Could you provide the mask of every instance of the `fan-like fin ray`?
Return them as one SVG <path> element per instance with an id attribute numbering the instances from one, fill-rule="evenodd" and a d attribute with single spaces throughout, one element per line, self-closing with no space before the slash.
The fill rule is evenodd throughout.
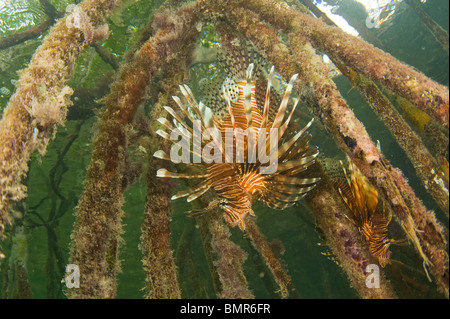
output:
<path id="1" fill-rule="evenodd" d="M 297 195 L 306 193 L 310 191 L 315 188 L 315 185 L 310 186 L 306 187 L 291 187 L 284 185 L 277 185 L 277 186 L 273 188 L 278 192 L 285 194 L 292 195 Z"/>
<path id="2" fill-rule="evenodd" d="M 251 79 L 254 65 L 252 62 L 247 69 L 246 77 L 247 77 L 245 86 L 243 88 L 244 100 L 243 104 L 247 120 L 247 126 L 249 130 L 249 132 L 253 132 L 252 128 L 253 126 L 252 112 L 251 97 L 252 88 Z"/>
<path id="3" fill-rule="evenodd" d="M 305 185 L 317 183 L 321 179 L 319 178 L 301 178 L 288 176 L 282 175 L 277 175 L 273 178 L 269 180 L 272 182 L 283 184 L 296 185 Z"/>
<path id="4" fill-rule="evenodd" d="M 280 130 L 278 138 L 280 140 L 285 132 L 289 124 L 293 114 L 299 101 L 296 97 L 294 100 L 294 104 L 290 114 L 285 122 L 280 128 Z"/>
<path id="5" fill-rule="evenodd" d="M 287 107 L 289 101 L 290 95 L 292 91 L 294 82 L 299 74 L 294 74 L 291 78 L 291 79 L 287 87 L 285 92 L 281 103 L 272 126 L 272 128 L 276 128 L 280 127 L 282 121 L 285 113 L 286 113 Z"/>
<path id="6" fill-rule="evenodd" d="M 176 179 L 184 178 L 188 179 L 189 178 L 205 178 L 209 175 L 207 173 L 201 174 L 189 174 L 177 173 L 171 172 L 164 168 L 157 170 L 157 177 L 172 178 L 178 178 Z"/>
<path id="7" fill-rule="evenodd" d="M 207 191 L 208 191 L 210 187 L 211 186 L 206 183 L 203 185 L 198 187 L 188 196 L 187 201 L 188 202 L 190 202 L 196 199 L 201 196 Z"/>
<path id="8" fill-rule="evenodd" d="M 312 124 L 314 120 L 314 117 L 307 125 L 288 141 L 284 143 L 279 147 L 278 152 L 278 157 L 281 158 L 290 147 L 301 137 Z"/>
<path id="9" fill-rule="evenodd" d="M 263 111 L 261 126 L 260 127 L 265 129 L 268 123 L 268 118 L 270 103 L 270 97 L 271 83 L 274 72 L 274 66 L 272 66 L 268 76 L 267 82 L 267 86 L 265 99 Z"/>
<path id="10" fill-rule="evenodd" d="M 288 162 L 281 164 L 278 167 L 278 173 L 284 172 L 284 171 L 295 168 L 300 167 L 309 163 L 310 163 L 317 157 L 318 153 L 308 156 L 300 158 L 302 159 L 289 161 Z"/>

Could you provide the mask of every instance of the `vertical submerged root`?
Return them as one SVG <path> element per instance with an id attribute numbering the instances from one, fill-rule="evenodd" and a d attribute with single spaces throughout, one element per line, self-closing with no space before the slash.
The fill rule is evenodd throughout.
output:
<path id="1" fill-rule="evenodd" d="M 146 276 L 146 297 L 154 299 L 166 299 L 181 298 L 181 296 L 173 254 L 170 245 L 171 195 L 173 186 L 170 181 L 157 179 L 156 174 L 157 168 L 170 165 L 167 161 L 156 160 L 152 154 L 157 150 L 167 150 L 171 143 L 159 137 L 151 136 L 148 148 L 149 160 L 147 178 L 147 201 L 144 221 L 142 227 L 142 233 L 140 247 L 143 254 L 143 265 Z M 152 121 L 162 116 L 167 116 L 163 106 L 173 103 L 171 96 L 176 95 L 183 78 L 186 78 L 186 71 L 188 67 L 194 46 L 190 45 L 198 38 L 199 31 L 195 28 L 188 26 L 186 21 L 190 19 L 193 24 L 195 19 L 200 19 L 200 15 L 195 16 L 197 8 L 194 4 L 185 8 L 176 13 L 166 9 L 153 17 L 154 27 L 166 25 L 168 29 L 175 25 L 176 35 L 171 41 L 175 40 L 179 41 L 178 49 L 173 51 L 166 61 L 166 65 L 160 69 L 161 80 L 159 84 L 159 91 L 164 92 L 157 95 L 158 102 L 154 105 L 150 115 Z"/>
<path id="2" fill-rule="evenodd" d="M 130 123 L 138 106 L 142 100 L 151 75 L 147 72 L 150 64 L 144 59 L 136 57 L 134 61 L 122 67 L 117 81 L 112 87 L 112 93 L 103 100 L 105 107 L 100 117 L 98 128 L 98 135 L 93 144 L 93 150 L 84 185 L 84 190 L 76 209 L 76 220 L 72 236 L 70 263 L 78 265 L 80 272 L 80 288 L 69 290 L 69 298 L 114 298 L 116 293 L 116 276 L 119 270 L 118 259 L 118 245 L 119 237 L 122 232 L 121 220 L 123 215 L 122 209 L 123 199 L 122 179 L 128 142 L 126 125 Z M 132 92 L 132 94 L 125 94 L 126 89 Z"/>
<path id="3" fill-rule="evenodd" d="M 70 104 L 69 99 L 73 91 L 65 84 L 72 74 L 75 62 L 80 53 L 90 44 L 107 36 L 108 27 L 97 28 L 102 21 L 108 16 L 118 1 L 114 0 L 85 0 L 77 6 L 75 10 L 60 20 L 50 31 L 34 54 L 27 68 L 21 71 L 19 83 L 17 89 L 4 110 L 0 125 L 0 239 L 2 238 L 4 226 L 10 223 L 9 210 L 15 202 L 26 197 L 26 187 L 20 182 L 28 170 L 28 163 L 34 150 L 38 149 L 42 155 L 45 151 L 48 143 L 56 131 L 58 125 L 64 125 L 67 108 Z M 75 24 L 70 23 L 75 17 L 79 23 Z"/>
<path id="4" fill-rule="evenodd" d="M 170 55 L 176 52 L 184 39 L 186 30 L 192 30 L 191 26 L 200 16 L 197 1 L 168 16 L 167 20 L 161 19 L 155 23 L 154 34 L 134 55 L 129 62 L 121 67 L 116 81 L 111 87 L 111 93 L 101 101 L 105 106 L 102 112 L 98 126 L 98 136 L 93 144 L 93 150 L 90 164 L 84 184 L 85 188 L 76 210 L 77 220 L 72 234 L 71 263 L 79 265 L 80 271 L 80 288 L 69 290 L 69 296 L 73 298 L 111 298 L 115 296 L 116 290 L 116 276 L 119 270 L 118 253 L 119 237 L 122 231 L 121 226 L 123 196 L 122 181 L 122 174 L 124 166 L 125 152 L 127 148 L 127 128 L 133 119 L 137 108 L 145 98 L 146 88 L 154 78 L 159 68 Z"/>
<path id="5" fill-rule="evenodd" d="M 246 234 L 249 236 L 252 243 L 256 250 L 260 253 L 266 264 L 269 269 L 273 275 L 275 280 L 279 287 L 279 291 L 282 298 L 287 298 L 289 294 L 289 287 L 291 284 L 291 278 L 286 272 L 283 268 L 278 258 L 275 254 L 267 241 L 255 223 L 252 219 L 247 219 L 246 224 Z"/>
<path id="6" fill-rule="evenodd" d="M 181 298 L 173 256 L 173 252 L 170 248 L 170 217 L 171 195 L 172 187 L 169 182 L 156 180 L 156 169 L 155 161 L 150 154 L 147 177 L 147 201 L 142 228 L 142 232 L 140 248 L 144 256 L 143 262 L 143 266 L 146 277 L 146 284 L 145 289 L 147 292 L 146 297 L 152 299 L 177 299 Z"/>
<path id="7" fill-rule="evenodd" d="M 432 19 L 428 16 L 414 0 L 406 0 L 406 2 L 416 13 L 433 35 L 437 41 L 448 54 L 449 52 L 449 36 L 447 32 Z"/>
<path id="8" fill-rule="evenodd" d="M 209 227 L 211 234 L 211 248 L 216 252 L 218 257 L 214 262 L 221 284 L 221 292 L 219 295 L 220 298 L 229 299 L 253 299 L 254 297 L 253 293 L 249 290 L 247 281 L 243 269 L 243 263 L 247 258 L 247 254 L 237 245 L 230 240 L 231 233 L 227 225 L 225 225 L 222 219 L 212 218 L 209 221 Z"/>
<path id="9" fill-rule="evenodd" d="M 216 294 L 218 298 L 233 299 L 254 299 L 253 293 L 249 290 L 248 285 L 243 269 L 243 263 L 247 258 L 247 254 L 237 245 L 230 239 L 231 233 L 227 225 L 225 225 L 222 218 L 219 218 L 215 212 L 210 212 L 205 215 L 196 217 L 199 227 L 205 252 L 208 262 Z M 207 204 L 205 199 L 201 198 L 202 205 Z"/>

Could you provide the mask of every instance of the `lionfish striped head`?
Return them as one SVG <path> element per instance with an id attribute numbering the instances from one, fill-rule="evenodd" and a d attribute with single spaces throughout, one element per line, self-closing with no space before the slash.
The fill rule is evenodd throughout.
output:
<path id="1" fill-rule="evenodd" d="M 347 182 L 333 181 L 334 185 L 338 190 L 342 198 L 349 209 L 351 215 L 346 215 L 349 220 L 357 227 L 366 239 L 368 241 L 372 255 L 378 259 L 381 266 L 384 267 L 386 263 L 390 263 L 390 254 L 389 247 L 391 243 L 396 242 L 388 237 L 388 232 L 387 228 L 390 221 L 390 216 L 386 218 L 385 213 L 384 204 L 380 205 L 378 198 L 378 192 L 350 159 L 349 160 L 348 171 L 341 161 L 341 165 Z"/>
<path id="2" fill-rule="evenodd" d="M 319 152 L 317 148 L 308 145 L 311 136 L 307 131 L 313 120 L 304 127 L 296 131 L 291 120 L 298 102 L 298 98 L 291 98 L 291 94 L 297 75 L 292 76 L 278 106 L 273 102 L 271 90 L 274 77 L 274 66 L 268 74 L 264 97 L 257 96 L 256 80 L 253 75 L 254 64 L 250 63 L 242 77 L 226 77 L 221 84 L 218 96 L 223 106 L 221 110 L 213 110 L 201 102 L 197 102 L 189 87 L 185 85 L 179 86 L 185 102 L 178 97 L 172 97 L 181 111 L 177 112 L 168 106 L 164 107 L 173 119 L 173 124 L 163 117 L 158 120 L 170 133 L 164 130 L 157 130 L 157 134 L 173 143 L 170 156 L 161 150 L 153 155 L 158 158 L 191 164 L 200 170 L 198 173 L 175 173 L 161 168 L 157 173 L 157 177 L 199 179 L 198 183 L 190 189 L 176 193 L 171 199 L 186 197 L 188 202 L 195 200 L 213 188 L 217 198 L 204 209 L 196 212 L 205 212 L 219 206 L 224 212 L 224 218 L 230 226 L 245 229 L 244 219 L 248 214 L 253 215 L 252 204 L 259 200 L 269 207 L 277 209 L 284 209 L 293 205 L 315 186 L 319 178 L 304 177 L 305 170 L 314 163 Z M 288 110 L 291 100 L 293 104 L 289 113 Z"/>

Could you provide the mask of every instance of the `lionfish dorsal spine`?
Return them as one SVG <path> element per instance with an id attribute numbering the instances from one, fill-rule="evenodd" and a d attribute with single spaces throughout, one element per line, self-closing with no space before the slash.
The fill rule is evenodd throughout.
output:
<path id="1" fill-rule="evenodd" d="M 286 89 L 281 103 L 272 126 L 272 128 L 279 128 L 284 117 L 285 112 L 286 114 L 287 107 L 293 87 L 294 82 L 299 74 L 294 74 L 291 78 L 288 85 Z"/>
<path id="2" fill-rule="evenodd" d="M 233 131 L 237 130 L 236 129 L 236 124 L 232 108 L 231 102 L 231 98 L 228 91 L 227 91 L 225 87 L 223 87 L 223 95 L 226 102 L 232 125 Z"/>
<path id="3" fill-rule="evenodd" d="M 314 118 L 313 117 L 310 121 L 303 129 L 296 133 L 296 135 L 292 137 L 292 138 L 281 145 L 278 149 L 279 158 L 281 158 L 286 152 L 286 151 L 290 149 L 294 143 L 298 141 L 298 140 L 306 131 L 312 124 L 314 120 Z"/>
<path id="4" fill-rule="evenodd" d="M 250 63 L 246 73 L 246 83 L 244 87 L 243 88 L 244 100 L 243 104 L 246 115 L 249 133 L 253 133 L 253 128 L 252 107 L 252 83 L 251 81 L 254 64 Z"/>
<path id="5" fill-rule="evenodd" d="M 296 108 L 299 101 L 297 98 L 293 98 L 294 104 L 292 108 L 291 112 L 288 117 L 284 124 L 280 127 L 280 131 L 278 135 L 278 139 L 280 140 L 284 134 L 288 126 Z"/>
<path id="6" fill-rule="evenodd" d="M 262 119 L 261 128 L 266 127 L 268 123 L 268 118 L 270 103 L 270 94 L 272 83 L 271 84 L 274 73 L 275 66 L 272 66 L 269 73 L 267 80 L 267 85 L 265 98 L 264 103 Z"/>

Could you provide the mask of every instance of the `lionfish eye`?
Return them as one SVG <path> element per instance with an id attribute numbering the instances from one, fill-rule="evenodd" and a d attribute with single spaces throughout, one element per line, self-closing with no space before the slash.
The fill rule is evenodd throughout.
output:
<path id="1" fill-rule="evenodd" d="M 225 200 L 220 200 L 219 203 L 220 206 L 226 206 L 227 205 L 227 201 Z"/>

